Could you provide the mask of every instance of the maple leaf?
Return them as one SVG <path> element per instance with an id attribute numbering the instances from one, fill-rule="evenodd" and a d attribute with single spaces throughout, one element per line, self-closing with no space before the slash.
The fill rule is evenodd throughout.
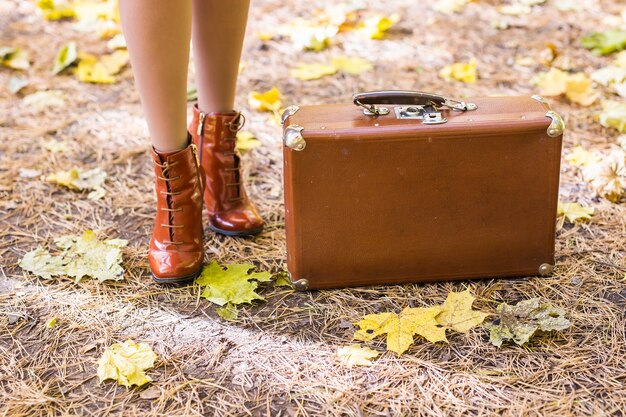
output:
<path id="1" fill-rule="evenodd" d="M 577 203 L 563 203 L 559 201 L 557 211 L 557 216 L 560 217 L 562 216 L 566 219 L 572 224 L 578 220 L 589 220 L 594 213 L 594 208 L 590 207 L 585 207 Z"/>
<path id="2" fill-rule="evenodd" d="M 254 300 L 263 300 L 265 299 L 255 292 L 259 282 L 271 281 L 271 274 L 268 272 L 256 272 L 249 274 L 249 271 L 255 267 L 251 264 L 232 264 L 227 266 L 226 271 L 215 261 L 205 267 L 200 275 L 195 281 L 198 285 L 207 286 L 200 295 L 213 303 L 223 306 L 228 303 L 235 304 L 250 303 Z"/>
<path id="3" fill-rule="evenodd" d="M 604 32 L 594 32 L 589 35 L 582 38 L 581 42 L 584 47 L 592 50 L 593 53 L 601 55 L 607 55 L 621 50 L 626 48 L 626 31 L 615 29 L 611 29 Z"/>
<path id="4" fill-rule="evenodd" d="M 472 310 L 472 305 L 475 299 L 468 290 L 461 292 L 453 292 L 449 293 L 442 307 L 441 313 L 436 317 L 436 321 L 443 326 L 454 330 L 460 332 L 466 333 L 473 327 L 483 322 L 484 318 L 490 314 L 481 312 L 476 310 Z"/>
<path id="5" fill-rule="evenodd" d="M 467 83 L 475 83 L 477 79 L 477 61 L 473 58 L 467 63 L 455 63 L 451 65 L 444 67 L 439 73 L 441 77 L 447 80 L 454 80 L 461 81 Z"/>
<path id="6" fill-rule="evenodd" d="M 219 316 L 223 319 L 227 321 L 232 321 L 236 320 L 238 316 L 238 312 L 236 304 L 228 303 L 227 304 L 221 307 L 216 308 L 216 311 Z"/>
<path id="7" fill-rule="evenodd" d="M 25 254 L 18 264 L 21 268 L 31 272 L 40 277 L 49 279 L 53 276 L 73 276 L 77 282 L 86 275 L 101 281 L 122 279 L 124 270 L 120 264 L 122 260 L 121 248 L 127 246 L 127 241 L 120 239 L 111 239 L 103 241 L 98 240 L 92 230 L 87 230 L 80 236 L 66 236 L 55 238 L 55 245 L 62 250 L 61 255 L 52 255 L 46 250 L 40 247 Z"/>
<path id="8" fill-rule="evenodd" d="M 123 343 L 115 343 L 105 350 L 101 358 L 99 359 L 97 373 L 100 383 L 108 379 L 114 379 L 120 384 L 129 388 L 134 385 L 141 386 L 152 380 L 144 371 L 153 367 L 157 356 L 148 344 L 142 343 L 138 344 L 129 339 Z"/>
<path id="9" fill-rule="evenodd" d="M 516 344 L 521 345 L 527 342 L 534 335 L 537 330 L 545 331 L 560 330 L 566 329 L 570 326 L 570 322 L 564 317 L 564 310 L 554 307 L 549 303 L 542 303 L 537 297 L 529 300 L 520 301 L 516 305 L 512 306 L 502 302 L 497 308 L 499 316 L 494 319 L 492 323 L 486 326 L 490 332 L 490 342 L 499 348 L 505 340 L 513 340 Z"/>
<path id="10" fill-rule="evenodd" d="M 337 348 L 337 356 L 341 362 L 349 367 L 360 365 L 361 366 L 367 366 L 372 364 L 371 360 L 379 355 L 379 352 L 368 347 L 362 347 L 358 344 L 351 344 L 351 345 Z"/>
<path id="11" fill-rule="evenodd" d="M 439 326 L 435 318 L 442 311 L 441 307 L 418 308 L 407 307 L 399 314 L 389 312 L 365 315 L 361 321 L 355 323 L 359 328 L 354 335 L 354 339 L 365 341 L 371 340 L 376 337 L 383 334 L 387 335 L 386 341 L 387 349 L 394 352 L 399 355 L 405 352 L 413 342 L 414 335 L 417 334 L 425 338 L 430 342 L 447 341 L 445 334 L 445 328 Z"/>
<path id="12" fill-rule="evenodd" d="M 48 175 L 46 179 L 48 181 L 75 190 L 92 190 L 88 195 L 88 199 L 96 200 L 101 198 L 105 195 L 105 191 L 102 187 L 107 175 L 100 167 L 85 171 L 78 168 L 75 168 L 68 171 L 61 171 Z"/>

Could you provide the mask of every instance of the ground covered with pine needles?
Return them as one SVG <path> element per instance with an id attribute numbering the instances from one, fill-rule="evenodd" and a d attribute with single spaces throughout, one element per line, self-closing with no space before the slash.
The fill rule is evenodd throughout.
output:
<path id="1" fill-rule="evenodd" d="M 151 282 L 146 254 L 155 205 L 148 135 L 129 67 L 124 70 L 118 83 L 106 85 L 80 83 L 74 76 L 52 76 L 49 69 L 57 51 L 71 39 L 93 54 L 106 53 L 106 43 L 93 34 L 76 33 L 69 22 L 47 22 L 36 13 L 34 2 L 9 0 L 0 4 L 1 42 L 30 50 L 32 65 L 26 72 L 30 85 L 16 95 L 0 89 L 0 416 L 92 415 L 357 416 L 410 416 L 485 415 L 524 416 L 623 415 L 626 408 L 626 260 L 626 210 L 623 200 L 614 203 L 595 195 L 575 167 L 563 159 L 560 198 L 594 207 L 597 213 L 586 223 L 567 224 L 558 231 L 556 273 L 550 278 L 528 277 L 301 292 L 265 285 L 260 292 L 267 300 L 241 308 L 237 322 L 222 321 L 211 303 L 199 297 L 199 286 L 165 287 Z M 205 230 L 207 261 L 255 263 L 257 269 L 277 273 L 284 271 L 285 241 L 282 196 L 282 130 L 268 115 L 248 108 L 247 92 L 279 87 L 285 105 L 348 102 L 353 92 L 380 89 L 412 89 L 437 92 L 454 97 L 535 94 L 530 78 L 548 68 L 542 61 L 548 42 L 554 45 L 573 71 L 589 72 L 607 65 L 611 58 L 595 56 L 580 45 L 580 38 L 621 14 L 620 1 L 583 1 L 580 11 L 559 11 L 550 0 L 527 15 L 509 17 L 508 29 L 496 29 L 492 23 L 500 18 L 496 2 L 479 0 L 451 16 L 434 11 L 429 3 L 388 0 L 364 3 L 371 12 L 398 13 L 402 19 L 380 40 L 353 41 L 349 36 L 322 52 L 304 52 L 282 37 L 263 42 L 258 35 L 299 16 L 306 18 L 315 13 L 311 2 L 253 1 L 236 103 L 248 118 L 246 126 L 263 144 L 244 155 L 248 190 L 267 222 L 266 231 L 254 238 L 226 238 Z M 497 303 L 539 297 L 565 309 L 572 324 L 568 330 L 541 335 L 522 347 L 512 344 L 494 348 L 485 329 L 451 335 L 449 344 L 418 341 L 401 357 L 387 351 L 369 366 L 348 368 L 337 361 L 336 348 L 350 344 L 356 322 L 366 314 L 441 303 L 449 292 L 468 288 L 477 298 L 475 308 L 494 313 Z M 86 278 L 76 284 L 69 278 L 40 279 L 16 266 L 23 255 L 39 245 L 50 246 L 54 237 L 79 233 L 92 228 L 100 237 L 129 239 L 124 255 L 125 276 L 122 281 L 101 283 Z M 98 384 L 96 362 L 108 345 L 129 338 L 151 344 L 159 358 L 149 373 L 153 383 L 131 391 L 112 382 Z M 576 145 L 603 152 L 616 142 L 617 131 L 604 128 L 593 118 L 600 104 L 582 107 L 560 97 L 550 103 L 565 119 L 564 155 Z M 93 201 L 82 194 L 19 173 L 21 168 L 40 170 L 43 175 L 74 167 L 100 167 L 108 173 L 105 198 Z M 374 63 L 374 69 L 355 76 L 342 74 L 304 82 L 288 76 L 296 62 L 326 60 L 337 54 L 363 57 Z M 25 93 L 54 88 L 64 91 L 69 98 L 65 106 L 36 111 L 21 101 Z M 438 73 L 443 66 L 476 57 L 480 77 L 475 84 L 443 80 Z M 53 141 L 68 144 L 65 152 L 54 152 L 43 144 Z M 0 85 L 6 85 L 13 71 L 0 69 Z M 47 329 L 45 321 L 56 316 L 59 324 Z M 384 353 L 384 340 L 369 345 Z M 320 9 L 333 2 L 315 2 Z"/>

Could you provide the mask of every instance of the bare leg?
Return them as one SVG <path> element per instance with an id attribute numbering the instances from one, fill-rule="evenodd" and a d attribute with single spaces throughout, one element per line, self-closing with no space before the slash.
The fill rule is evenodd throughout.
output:
<path id="1" fill-rule="evenodd" d="M 129 52 L 136 85 L 139 93 L 153 145 L 159 151 L 167 152 L 184 148 L 187 144 L 186 123 L 186 97 L 191 29 L 191 0 L 120 0 L 120 12 L 123 30 Z"/>
<path id="2" fill-rule="evenodd" d="M 193 14 L 192 35 L 198 92 L 198 108 L 205 112 L 228 112 L 234 110 L 234 102 L 239 63 L 247 20 L 250 0 L 193 0 Z"/>

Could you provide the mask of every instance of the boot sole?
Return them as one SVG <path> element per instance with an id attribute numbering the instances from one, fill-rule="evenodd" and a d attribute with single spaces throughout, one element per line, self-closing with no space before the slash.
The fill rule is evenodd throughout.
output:
<path id="1" fill-rule="evenodd" d="M 200 269 L 192 274 L 185 276 L 180 277 L 164 278 L 160 278 L 151 273 L 153 279 L 156 283 L 163 284 L 174 284 L 187 282 L 193 280 L 199 276 L 203 269 L 202 266 Z"/>
<path id="2" fill-rule="evenodd" d="M 263 227 L 249 231 L 229 231 L 217 228 L 211 225 L 209 225 L 209 229 L 216 233 L 228 236 L 248 236 L 257 234 L 261 232 L 262 231 L 264 227 Z"/>

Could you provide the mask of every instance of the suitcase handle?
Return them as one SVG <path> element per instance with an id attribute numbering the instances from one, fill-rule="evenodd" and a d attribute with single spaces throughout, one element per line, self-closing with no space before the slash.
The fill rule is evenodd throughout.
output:
<path id="1" fill-rule="evenodd" d="M 436 107 L 445 106 L 451 109 L 462 111 L 474 110 L 478 107 L 473 103 L 467 103 L 435 94 L 417 91 L 403 90 L 381 90 L 379 91 L 373 91 L 354 94 L 352 98 L 355 105 L 363 107 L 366 114 L 373 115 L 379 115 L 384 108 L 378 108 L 375 104 L 421 105 L 432 105 Z M 388 113 L 388 108 L 385 113 Z"/>

